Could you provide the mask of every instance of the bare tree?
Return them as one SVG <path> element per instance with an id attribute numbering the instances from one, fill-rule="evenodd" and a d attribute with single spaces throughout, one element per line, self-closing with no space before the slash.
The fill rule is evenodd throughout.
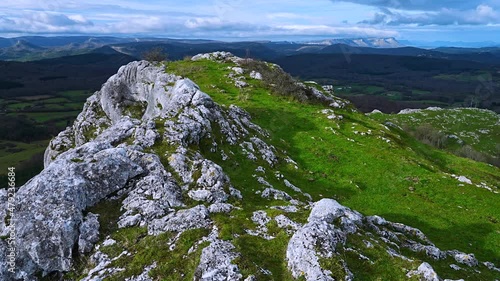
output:
<path id="1" fill-rule="evenodd" d="M 159 62 L 166 61 L 167 59 L 167 55 L 161 47 L 156 47 L 147 51 L 142 54 L 142 58 L 150 62 Z"/>

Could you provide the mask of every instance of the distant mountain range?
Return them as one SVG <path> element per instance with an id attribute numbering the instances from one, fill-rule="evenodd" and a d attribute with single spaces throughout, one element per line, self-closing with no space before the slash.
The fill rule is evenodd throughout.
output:
<path id="1" fill-rule="evenodd" d="M 348 58 L 353 55 L 359 55 L 366 54 L 370 55 L 409 56 L 467 60 L 488 63 L 500 63 L 500 48 L 496 47 L 486 48 L 454 48 L 446 47 L 434 49 L 425 49 L 404 46 L 394 38 L 368 38 L 346 39 L 332 39 L 319 41 L 299 42 L 279 42 L 263 41 L 229 42 L 206 40 L 196 40 L 157 38 L 131 38 L 109 37 L 75 36 L 44 37 L 36 36 L 26 36 L 14 38 L 0 38 L 0 60 L 29 61 L 90 53 L 123 54 L 137 58 L 141 58 L 145 52 L 153 48 L 161 48 L 173 60 L 202 53 L 222 50 L 231 52 L 242 57 L 252 57 L 267 60 L 277 59 L 284 56 L 290 56 L 304 54 L 343 54 Z"/>
<path id="2" fill-rule="evenodd" d="M 329 46 L 331 45 L 342 44 L 355 47 L 359 47 L 382 48 L 397 48 L 405 46 L 399 42 L 394 38 L 369 38 L 347 39 L 330 39 L 326 40 L 318 41 L 305 42 L 305 44 L 312 45 L 324 45 Z"/>
<path id="3" fill-rule="evenodd" d="M 201 53 L 217 51 L 228 51 L 242 57 L 252 57 L 267 60 L 273 60 L 281 57 L 305 54 L 342 54 L 348 59 L 354 55 L 376 55 L 424 57 L 457 60 L 466 60 L 486 63 L 500 64 L 500 47 L 476 48 L 467 48 L 445 47 L 433 49 L 425 49 L 405 46 L 393 38 L 332 39 L 328 40 L 304 42 L 290 42 L 284 41 L 280 42 L 262 41 L 228 42 L 205 40 L 169 39 L 161 38 L 130 38 L 108 37 L 74 36 L 46 37 L 32 36 L 12 38 L 0 38 L 0 60 L 15 61 L 29 61 L 92 53 L 117 54 L 123 54 L 137 58 L 141 58 L 145 52 L 154 48 L 159 48 L 168 54 L 170 60 L 181 59 L 186 56 L 191 56 Z"/>

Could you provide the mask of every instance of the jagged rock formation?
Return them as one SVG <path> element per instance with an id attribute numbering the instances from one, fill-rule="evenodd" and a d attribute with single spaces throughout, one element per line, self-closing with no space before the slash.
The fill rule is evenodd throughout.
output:
<path id="1" fill-rule="evenodd" d="M 109 239 L 99 242 L 99 215 L 87 212 L 88 208 L 106 200 L 120 198 L 120 215 L 116 223 L 119 229 L 138 227 L 147 229 L 146 236 L 160 236 L 166 233 L 175 233 L 174 237 L 162 251 L 173 251 L 182 233 L 196 229 L 213 230 L 190 248 L 188 255 L 201 251 L 194 275 L 194 280 L 255 280 L 255 275 L 242 272 L 237 262 L 241 255 L 231 241 L 222 237 L 213 218 L 218 214 L 224 214 L 231 219 L 231 213 L 244 198 L 220 165 L 204 157 L 199 148 L 202 144 L 225 159 L 228 155 L 217 147 L 222 144 L 229 145 L 233 150 L 262 165 L 255 170 L 255 185 L 262 187 L 257 192 L 263 200 L 280 201 L 281 205 L 271 206 L 269 210 L 280 210 L 286 214 L 271 215 L 265 210 L 253 211 L 247 219 L 255 224 L 255 229 L 247 229 L 247 233 L 260 239 L 273 240 L 271 225 L 284 229 L 290 238 L 286 251 L 286 261 L 290 274 L 296 278 L 303 276 L 307 280 L 336 280 L 324 265 L 324 260 L 335 258 L 341 265 L 345 281 L 356 277 L 339 253 L 349 251 L 357 253 L 361 258 L 370 260 L 362 254 L 363 249 L 348 248 L 346 241 L 352 236 L 363 237 L 367 248 L 376 243 L 391 255 L 404 260 L 411 266 L 413 261 L 399 252 L 403 248 L 423 253 L 435 259 L 451 257 L 464 266 L 475 267 L 479 263 L 473 256 L 457 251 L 443 251 L 434 246 L 419 230 L 375 216 L 367 217 L 340 204 L 331 198 L 312 203 L 311 195 L 305 193 L 277 171 L 274 176 L 286 189 L 282 190 L 262 176 L 281 161 L 297 167 L 297 163 L 266 141 L 270 134 L 252 122 L 249 114 L 237 106 L 221 107 L 189 79 L 166 73 L 163 68 L 143 61 L 131 63 L 123 67 L 103 85 L 102 89 L 89 98 L 74 124 L 52 140 L 45 154 L 45 170 L 19 189 L 13 226 L 5 224 L 6 206 L 0 204 L 0 234 L 5 235 L 11 226 L 17 229 L 17 267 L 15 275 L 8 272 L 5 257 L 7 243 L 0 239 L 0 280 L 37 280 L 37 276 L 72 271 L 74 255 L 90 255 L 93 266 L 85 272 L 84 280 L 101 280 L 124 271 L 123 267 L 115 265 L 115 261 L 138 254 L 124 251 L 113 258 L 102 249 L 116 245 L 116 240 Z M 409 276 L 418 275 L 424 280 L 440 280 L 430 265 L 423 263 L 407 271 Z M 238 64 L 243 60 L 223 52 L 195 56 L 193 60 L 207 59 Z M 150 280 L 149 273 L 162 266 L 160 260 L 144 265 L 144 272 L 125 280 Z M 307 212 L 311 209 L 307 223 L 302 224 L 289 218 L 286 213 Z M 346 105 L 315 90 L 314 94 L 320 100 L 328 100 L 333 108 Z M 262 73 L 251 72 L 251 79 L 262 80 Z M 239 66 L 231 70 L 240 75 L 246 71 Z M 499 270 L 492 264 L 488 263 L 489 270 Z M 0 190 L 0 198 L 4 199 L 7 195 Z"/>

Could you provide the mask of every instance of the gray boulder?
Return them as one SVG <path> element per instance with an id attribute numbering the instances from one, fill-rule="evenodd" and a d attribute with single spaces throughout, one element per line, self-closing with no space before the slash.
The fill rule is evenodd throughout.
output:
<path id="1" fill-rule="evenodd" d="M 211 224 L 209 217 L 209 212 L 207 208 L 203 205 L 199 205 L 190 209 L 180 210 L 176 212 L 171 213 L 164 217 L 159 219 L 153 220 L 151 224 L 148 227 L 148 235 L 157 235 L 167 231 L 174 232 L 181 232 L 192 229 L 204 228 L 208 228 Z"/>
<path id="2" fill-rule="evenodd" d="M 92 250 L 94 245 L 99 239 L 99 225 L 98 217 L 99 216 L 89 212 L 80 226 L 79 230 L 78 249 L 81 254 L 88 253 Z"/>
<path id="3" fill-rule="evenodd" d="M 229 242 L 220 240 L 216 240 L 207 247 L 203 249 L 201 254 L 200 263 L 197 267 L 194 280 L 211 281 L 241 280 L 243 276 L 241 274 L 237 265 L 233 264 L 231 262 L 239 256 L 233 251 L 235 247 Z"/>
<path id="4" fill-rule="evenodd" d="M 83 221 L 83 210 L 95 204 L 109 195 L 125 187 L 129 180 L 143 173 L 143 169 L 128 157 L 126 149 L 122 148 L 113 148 L 109 144 L 92 142 L 62 154 L 39 175 L 28 182 L 25 186 L 21 187 L 17 195 L 17 205 L 14 217 L 16 223 L 18 259 L 20 261 L 19 274 L 25 273 L 29 275 L 39 270 L 47 273 L 55 271 L 68 271 L 71 267 L 74 245 L 78 242 L 80 234 L 80 226 Z"/>
<path id="5" fill-rule="evenodd" d="M 415 271 L 411 271 L 406 275 L 410 278 L 413 276 L 420 276 L 420 280 L 427 281 L 439 281 L 441 280 L 430 264 L 423 262 Z"/>

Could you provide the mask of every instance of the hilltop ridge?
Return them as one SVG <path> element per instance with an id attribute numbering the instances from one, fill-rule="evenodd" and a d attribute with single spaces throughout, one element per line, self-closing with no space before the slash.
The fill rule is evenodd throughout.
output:
<path id="1" fill-rule="evenodd" d="M 496 216 L 498 168 L 456 157 L 422 145 L 397 128 L 381 124 L 359 112 L 348 102 L 332 95 L 315 84 L 295 81 L 277 65 L 240 58 L 226 52 L 215 52 L 195 56 L 188 60 L 166 63 L 132 62 L 122 67 L 88 100 L 74 123 L 52 140 L 45 154 L 45 170 L 19 189 L 13 225 L 5 224 L 6 204 L 0 205 L 0 232 L 4 237 L 14 225 L 16 230 L 17 272 L 9 276 L 4 254 L 0 258 L 0 280 L 26 280 L 164 280 L 369 280 L 374 277 L 386 280 L 427 280 L 458 279 L 475 280 L 500 278 L 498 243 Z M 0 253 L 8 252 L 6 241 L 1 239 Z M 489 190 L 475 186 L 475 182 L 485 183 Z M 0 197 L 6 199 L 7 193 L 0 189 Z"/>

